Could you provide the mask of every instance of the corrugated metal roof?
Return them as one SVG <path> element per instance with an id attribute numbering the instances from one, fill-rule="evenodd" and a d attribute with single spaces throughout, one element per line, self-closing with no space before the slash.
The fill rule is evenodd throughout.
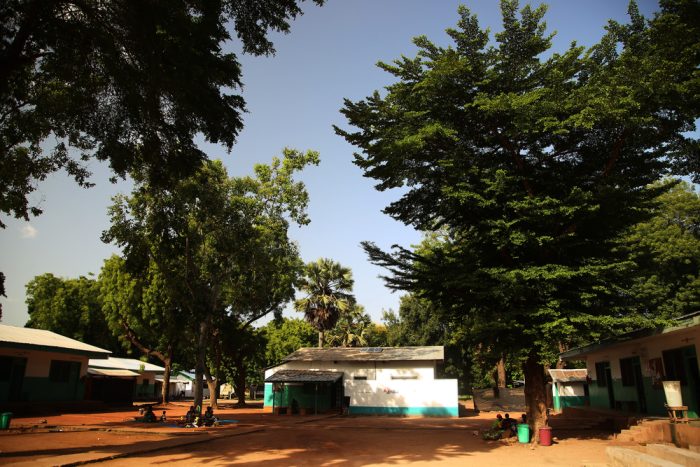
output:
<path id="1" fill-rule="evenodd" d="M 549 372 L 552 378 L 553 382 L 586 382 L 587 380 L 588 373 L 587 369 L 550 369 Z"/>
<path id="2" fill-rule="evenodd" d="M 98 376 L 117 377 L 132 377 L 139 376 L 139 373 L 130 370 L 114 369 L 106 369 L 88 368 L 88 373 L 92 375 Z"/>
<path id="3" fill-rule="evenodd" d="M 431 361 L 444 359 L 444 346 L 422 346 L 420 347 L 382 347 L 358 348 L 348 347 L 326 348 L 302 348 L 285 357 L 283 362 L 292 361 Z"/>
<path id="4" fill-rule="evenodd" d="M 176 376 L 172 375 L 171 375 L 170 379 L 170 383 L 189 383 L 193 381 L 181 375 Z M 164 378 L 163 376 L 159 375 L 155 377 L 155 380 L 158 381 L 162 382 Z"/>
<path id="5" fill-rule="evenodd" d="M 304 370 L 281 370 L 265 379 L 265 382 L 278 383 L 295 383 L 318 382 L 335 382 L 339 380 L 343 377 L 343 372 Z"/>
<path id="6" fill-rule="evenodd" d="M 110 357 L 106 359 L 89 359 L 89 367 L 96 368 L 125 369 L 135 371 L 164 372 L 165 368 L 135 359 Z"/>
<path id="7" fill-rule="evenodd" d="M 0 345 L 12 347 L 33 348 L 43 348 L 43 350 L 53 350 L 57 351 L 81 354 L 97 358 L 106 358 L 111 352 L 107 350 L 72 339 L 50 331 L 38 329 L 18 327 L 0 324 Z"/>

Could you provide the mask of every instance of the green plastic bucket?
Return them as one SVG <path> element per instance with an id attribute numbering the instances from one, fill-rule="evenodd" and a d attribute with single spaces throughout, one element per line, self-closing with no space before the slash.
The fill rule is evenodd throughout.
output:
<path id="1" fill-rule="evenodd" d="M 9 429 L 11 419 L 13 414 L 10 412 L 5 412 L 0 414 L 0 429 L 4 430 Z"/>
<path id="2" fill-rule="evenodd" d="M 529 443 L 530 434 L 529 429 L 529 425 L 527 424 L 518 424 L 517 426 L 518 440 L 520 443 Z"/>

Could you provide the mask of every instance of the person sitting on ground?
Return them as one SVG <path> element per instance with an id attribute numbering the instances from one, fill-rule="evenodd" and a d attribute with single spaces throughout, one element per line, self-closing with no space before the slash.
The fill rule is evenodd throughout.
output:
<path id="1" fill-rule="evenodd" d="M 160 418 L 161 423 L 162 422 L 165 422 L 167 419 L 166 415 L 166 411 L 164 409 Z"/>
<path id="2" fill-rule="evenodd" d="M 203 417 L 203 422 L 204 426 L 212 426 L 217 420 L 217 419 L 214 415 L 213 409 L 210 405 L 209 407 L 207 407 L 206 411 Z"/>
<path id="3" fill-rule="evenodd" d="M 501 439 L 504 432 L 504 427 L 503 418 L 501 414 L 497 414 L 496 420 L 493 423 L 490 430 L 484 431 L 482 434 L 482 438 L 486 440 L 496 440 Z"/>
<path id="4" fill-rule="evenodd" d="M 511 418 L 507 412 L 504 417 L 502 425 L 503 426 L 504 434 L 503 432 L 504 437 L 511 437 L 517 435 L 517 428 L 515 420 Z"/>
<path id="5" fill-rule="evenodd" d="M 190 407 L 185 416 L 184 420 L 186 424 L 190 424 L 194 423 L 196 416 L 194 406 L 190 406 Z"/>
<path id="6" fill-rule="evenodd" d="M 148 406 L 144 415 L 143 420 L 148 423 L 151 423 L 156 422 L 156 418 L 155 414 L 154 414 L 151 406 Z"/>

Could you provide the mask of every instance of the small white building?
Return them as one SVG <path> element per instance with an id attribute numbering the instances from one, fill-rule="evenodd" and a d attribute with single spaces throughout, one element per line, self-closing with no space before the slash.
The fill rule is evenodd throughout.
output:
<path id="1" fill-rule="evenodd" d="M 552 393 L 553 407 L 556 412 L 560 412 L 566 407 L 575 407 L 586 406 L 589 404 L 588 395 L 588 374 L 587 369 L 548 369 L 549 373 L 552 379 Z"/>
<path id="2" fill-rule="evenodd" d="M 0 402 L 45 401 L 74 401 L 83 400 L 85 388 L 85 379 L 88 367 L 88 359 L 106 359 L 111 352 L 46 330 L 0 325 Z"/>
<path id="3" fill-rule="evenodd" d="M 444 348 L 440 346 L 390 348 L 386 347 L 360 348 L 302 348 L 286 357 L 281 363 L 265 371 L 265 406 L 281 411 L 322 412 L 346 407 L 349 414 L 376 414 L 442 416 L 458 416 L 458 400 L 457 379 L 435 379 L 436 367 L 444 358 Z"/>

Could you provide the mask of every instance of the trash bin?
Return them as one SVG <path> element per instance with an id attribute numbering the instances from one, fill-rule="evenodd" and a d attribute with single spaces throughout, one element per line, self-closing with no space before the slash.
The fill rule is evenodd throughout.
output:
<path id="1" fill-rule="evenodd" d="M 9 429 L 11 418 L 13 414 L 10 412 L 5 412 L 0 414 L 0 429 L 4 430 Z"/>
<path id="2" fill-rule="evenodd" d="M 530 435 L 529 430 L 529 425 L 527 424 L 518 424 L 517 426 L 518 440 L 521 443 L 529 443 L 529 439 Z"/>
<path id="3" fill-rule="evenodd" d="M 545 446 L 551 446 L 552 444 L 552 432 L 551 427 L 541 427 L 539 430 L 539 441 L 540 445 Z"/>

